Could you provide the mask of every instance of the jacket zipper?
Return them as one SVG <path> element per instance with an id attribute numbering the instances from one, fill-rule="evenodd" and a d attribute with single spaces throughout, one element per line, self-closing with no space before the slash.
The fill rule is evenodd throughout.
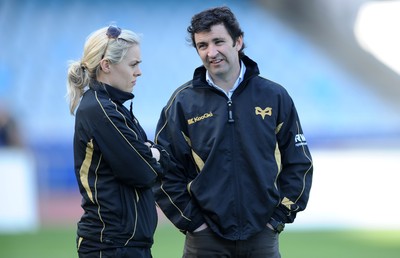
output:
<path id="1" fill-rule="evenodd" d="M 230 98 L 227 103 L 228 109 L 228 123 L 234 123 L 233 113 L 232 106 L 232 102 Z"/>
<path id="2" fill-rule="evenodd" d="M 235 157 L 235 152 L 237 151 L 235 148 L 235 131 L 233 125 L 235 123 L 233 109 L 233 103 L 231 99 L 229 98 L 227 102 L 228 114 L 228 124 L 232 124 L 231 128 L 231 138 L 230 142 L 231 146 L 231 152 L 232 157 Z M 241 207 L 241 199 L 240 192 L 238 192 L 239 187 L 240 183 L 237 175 L 238 171 L 236 169 L 235 159 L 232 159 L 232 169 L 235 179 L 235 189 L 236 189 L 234 194 L 236 199 L 238 203 L 237 207 Z M 242 218 L 240 210 L 236 209 L 235 213 L 236 212 L 238 220 L 238 233 L 235 233 L 235 238 L 236 236 L 239 240 L 242 237 L 240 232 L 242 231 Z"/>

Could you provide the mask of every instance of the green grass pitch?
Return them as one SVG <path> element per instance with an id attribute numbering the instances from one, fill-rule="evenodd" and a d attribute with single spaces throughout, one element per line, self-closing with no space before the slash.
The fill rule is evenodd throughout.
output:
<path id="1" fill-rule="evenodd" d="M 283 258 L 396 258 L 400 258 L 400 231 L 343 230 L 332 230 L 328 231 L 322 230 L 286 230 L 280 236 L 280 249 Z M 45 227 L 33 233 L 15 234 L 0 234 L 0 258 L 77 258 L 75 246 L 75 227 Z M 152 249 L 153 258 L 177 258 L 182 256 L 182 252 L 184 239 L 184 235 L 177 230 L 169 223 L 159 225 L 157 229 L 155 237 L 155 243 Z"/>

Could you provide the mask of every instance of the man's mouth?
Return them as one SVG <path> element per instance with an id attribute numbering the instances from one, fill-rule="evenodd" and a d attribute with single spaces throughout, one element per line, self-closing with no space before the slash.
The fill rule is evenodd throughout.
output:
<path id="1" fill-rule="evenodd" d="M 210 60 L 210 64 L 218 64 L 224 60 L 222 59 L 212 59 L 214 60 Z"/>

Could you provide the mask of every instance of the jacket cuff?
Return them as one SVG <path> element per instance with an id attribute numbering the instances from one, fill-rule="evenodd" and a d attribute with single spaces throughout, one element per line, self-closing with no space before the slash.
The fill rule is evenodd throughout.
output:
<path id="1" fill-rule="evenodd" d="M 295 216 L 292 212 L 290 212 L 287 208 L 282 205 L 279 205 L 275 210 L 271 217 L 277 221 L 279 221 L 285 223 L 292 223 Z M 293 216 L 293 220 L 292 218 Z"/>
<path id="2" fill-rule="evenodd" d="M 155 144 L 151 147 L 158 149 L 160 153 L 160 158 L 159 163 L 161 164 L 163 172 L 164 175 L 171 167 L 171 159 L 169 153 L 163 148 L 159 145 Z"/>
<path id="3" fill-rule="evenodd" d="M 187 229 L 187 231 L 192 232 L 198 228 L 203 224 L 205 223 L 205 221 L 203 217 L 199 216 L 197 216 L 199 217 L 195 220 L 192 219 L 192 221 L 189 225 Z"/>

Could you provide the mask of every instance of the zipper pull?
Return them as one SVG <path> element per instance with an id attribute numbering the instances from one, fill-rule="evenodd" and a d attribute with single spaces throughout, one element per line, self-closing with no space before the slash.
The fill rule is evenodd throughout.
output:
<path id="1" fill-rule="evenodd" d="M 228 107 L 228 123 L 234 123 L 233 115 L 232 106 L 232 101 L 230 100 L 229 99 L 227 103 Z"/>

